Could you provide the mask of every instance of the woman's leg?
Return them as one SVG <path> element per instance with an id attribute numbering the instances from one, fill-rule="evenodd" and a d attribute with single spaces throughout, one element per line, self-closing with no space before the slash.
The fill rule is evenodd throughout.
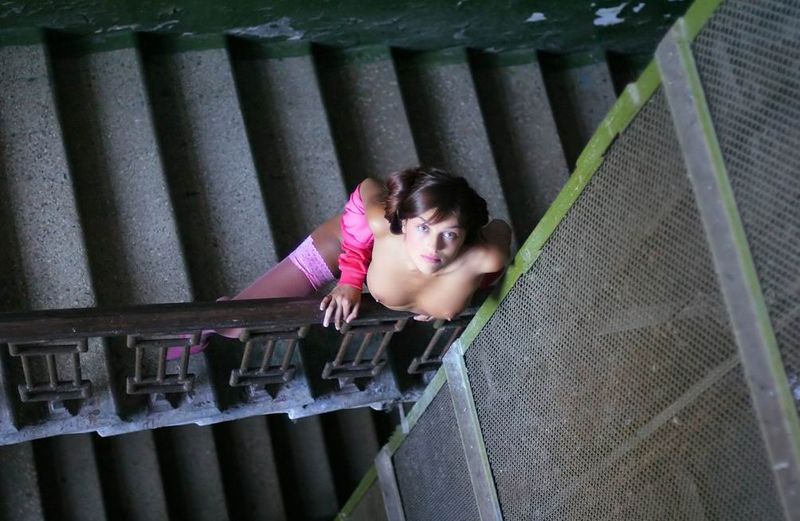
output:
<path id="1" fill-rule="evenodd" d="M 218 300 L 239 300 L 309 296 L 338 274 L 338 256 L 341 252 L 339 224 L 341 216 L 336 216 L 321 225 L 291 254 L 258 278 L 246 288 L 231 299 L 223 297 Z M 231 338 L 238 338 L 242 331 L 241 327 L 217 331 L 203 330 L 201 343 L 191 347 L 190 352 L 194 354 L 201 351 L 206 347 L 209 334 L 213 332 Z M 168 350 L 167 358 L 171 360 L 180 357 L 184 347 L 173 347 Z"/>

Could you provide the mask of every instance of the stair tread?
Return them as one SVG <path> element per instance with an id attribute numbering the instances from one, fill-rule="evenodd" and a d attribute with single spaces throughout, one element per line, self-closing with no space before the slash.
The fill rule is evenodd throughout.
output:
<path id="1" fill-rule="evenodd" d="M 90 255 L 100 304 L 106 306 L 169 302 L 184 302 L 192 299 L 183 261 L 178 235 L 161 164 L 136 50 L 131 48 L 74 57 L 56 57 L 53 61 L 62 122 Z"/>
<path id="2" fill-rule="evenodd" d="M 377 57 L 363 62 L 357 59 L 360 50 L 318 53 L 317 62 L 325 104 L 330 118 L 338 153 L 348 186 L 352 189 L 365 177 L 384 178 L 390 173 L 419 163 L 391 54 L 388 48 L 375 49 Z"/>
<path id="3" fill-rule="evenodd" d="M 228 56 L 223 48 L 172 54 L 144 51 L 143 58 L 149 95 L 152 104 L 158 137 L 196 300 L 213 300 L 223 295 L 235 294 L 277 260 L 267 217 L 236 94 Z"/>
<path id="4" fill-rule="evenodd" d="M 153 431 L 142 431 L 106 438 L 96 438 L 96 445 L 101 472 L 101 481 L 110 518 L 147 521 L 154 519 L 168 519 L 168 510 L 165 490 L 157 454 Z"/>
<path id="5" fill-rule="evenodd" d="M 155 431 L 157 448 L 165 485 L 171 518 L 216 521 L 223 521 L 229 519 L 228 509 L 222 485 L 222 474 L 220 468 L 220 459 L 211 428 L 188 425 Z"/>
<path id="6" fill-rule="evenodd" d="M 616 100 L 610 70 L 605 60 L 575 67 L 568 67 L 547 62 L 556 60 L 545 60 L 543 74 L 547 86 L 552 107 L 569 167 L 573 169 L 578 157 L 613 104 Z"/>
<path id="7" fill-rule="evenodd" d="M 49 77 L 45 50 L 42 45 L 0 47 L 0 93 L 0 134 L 3 144 L 2 156 L 6 194 L 13 218 L 18 249 L 19 268 L 24 279 L 25 305 L 28 309 L 47 309 L 92 306 L 95 302 L 86 263 L 85 249 L 78 221 L 78 216 Z"/>
<path id="8" fill-rule="evenodd" d="M 347 198 L 311 57 L 306 55 L 280 59 L 255 58 L 237 55 L 235 45 L 232 51 L 234 68 L 243 111 L 256 164 L 262 177 L 263 192 L 280 258 L 285 256 L 320 224 L 341 212 Z"/>
<path id="9" fill-rule="evenodd" d="M 522 240 L 527 237 L 552 203 L 567 180 L 569 173 L 538 62 L 535 58 L 526 63 L 506 66 L 479 66 L 474 69 L 475 80 L 480 96 L 484 116 L 505 191 L 517 236 Z"/>
<path id="10" fill-rule="evenodd" d="M 0 446 L 0 469 L 4 469 L 0 474 L 0 521 L 38 521 L 44 518 L 41 495 L 37 483 L 37 472 L 34 460 L 33 445 L 30 441 L 13 445 Z M 6 470 L 13 469 L 13 473 Z"/>
<path id="11" fill-rule="evenodd" d="M 37 453 L 37 466 L 40 470 L 39 485 L 47 499 L 46 508 L 47 518 L 82 521 L 101 521 L 107 519 L 104 500 L 101 490 L 100 476 L 91 435 L 87 434 L 58 436 L 34 442 L 34 446 Z"/>
<path id="12" fill-rule="evenodd" d="M 469 65 L 465 53 L 459 61 L 447 63 L 424 62 L 428 58 L 423 54 L 407 60 L 401 55 L 398 59 L 398 69 L 404 98 L 419 156 L 423 163 L 443 168 L 456 175 L 465 177 L 473 188 L 487 201 L 490 216 L 511 222 L 507 205 L 504 197 L 478 100 Z"/>
<path id="13" fill-rule="evenodd" d="M 215 426 L 216 435 L 226 489 L 233 519 L 261 519 L 280 520 L 287 519 L 282 491 L 289 484 L 282 481 L 278 473 L 275 451 L 284 449 L 274 446 L 266 418 L 262 416 L 248 418 Z"/>

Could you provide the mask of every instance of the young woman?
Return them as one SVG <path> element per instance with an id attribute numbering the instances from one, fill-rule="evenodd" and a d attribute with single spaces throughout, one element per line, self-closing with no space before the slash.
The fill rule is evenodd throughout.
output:
<path id="1" fill-rule="evenodd" d="M 415 320 L 452 319 L 464 309 L 477 288 L 490 283 L 502 273 L 509 256 L 511 228 L 502 220 L 489 220 L 486 203 L 463 179 L 434 168 L 418 167 L 394 173 L 383 183 L 370 179 L 363 181 L 351 195 L 343 214 L 329 220 L 319 227 L 289 256 L 236 296 L 234 300 L 309 296 L 337 278 L 339 284 L 321 300 L 320 310 L 324 311 L 323 326 L 333 325 L 337 328 L 357 317 L 364 283 L 375 300 L 391 309 L 412 312 Z M 236 338 L 241 330 L 232 329 L 218 332 L 225 336 Z M 171 348 L 168 358 L 179 357 L 183 348 Z M 195 353 L 204 347 L 204 343 L 191 349 Z"/>

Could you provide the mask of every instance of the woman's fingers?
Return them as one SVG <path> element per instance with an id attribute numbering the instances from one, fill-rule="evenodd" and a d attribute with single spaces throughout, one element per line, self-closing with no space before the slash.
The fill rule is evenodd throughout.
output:
<path id="1" fill-rule="evenodd" d="M 334 323 L 336 330 L 341 330 L 341 325 L 343 310 L 343 303 L 339 302 L 337 305 L 336 310 L 334 314 Z"/>
<path id="2" fill-rule="evenodd" d="M 320 311 L 324 311 L 332 299 L 332 295 L 328 294 L 322 300 L 320 304 Z"/>
<path id="3" fill-rule="evenodd" d="M 354 319 L 356 318 L 359 310 L 360 305 L 360 301 L 359 303 L 356 303 L 351 312 L 346 318 L 345 320 L 348 324 L 349 323 Z"/>
<path id="4" fill-rule="evenodd" d="M 347 299 L 343 297 L 342 303 L 342 307 L 341 305 L 342 311 L 341 319 L 337 325 L 337 329 L 340 329 L 342 324 L 341 322 L 346 319 L 349 315 L 351 310 L 351 302 Z"/>
<path id="5" fill-rule="evenodd" d="M 330 319 L 336 307 L 336 300 L 331 300 L 326 308 L 325 313 L 323 320 L 323 326 L 327 328 L 330 322 Z"/>

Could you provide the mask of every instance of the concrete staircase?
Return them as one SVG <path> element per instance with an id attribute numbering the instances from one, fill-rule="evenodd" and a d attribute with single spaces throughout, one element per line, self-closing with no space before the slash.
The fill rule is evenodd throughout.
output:
<path id="1" fill-rule="evenodd" d="M 37 45 L 0 47 L 0 212 L 0 311 L 214 300 L 237 292 L 300 242 L 310 230 L 341 209 L 347 193 L 365 176 L 382 177 L 394 170 L 420 162 L 441 166 L 466 177 L 487 198 L 492 215 L 510 220 L 518 241 L 527 236 L 561 187 L 580 150 L 612 103 L 629 70 L 616 65 L 614 79 L 604 58 L 575 66 L 572 61 L 520 51 L 499 55 L 455 49 L 432 52 L 393 51 L 382 47 L 339 49 L 228 38 L 179 39 L 153 35 L 122 35 L 99 45 L 50 32 Z M 146 398 L 126 395 L 122 376 L 131 370 L 130 352 L 114 341 L 95 342 L 81 359 L 85 377 L 91 379 L 96 394 L 81 404 L 79 412 L 19 403 L 16 385 L 22 379 L 18 360 L 0 352 L 0 434 L 36 428 L 56 416 L 69 433 L 69 420 L 87 414 L 119 420 L 100 433 L 52 437 L 0 447 L 0 520 L 69 519 L 332 519 L 368 467 L 397 419 L 366 408 L 314 415 L 331 409 L 331 387 L 307 366 L 304 376 L 316 399 L 295 422 L 264 407 L 242 408 L 241 419 L 206 426 L 188 425 L 146 430 L 173 423 L 174 411 L 155 408 Z M 189 368 L 197 377 L 195 398 L 177 407 L 214 412 L 240 397 L 228 389 L 218 368 L 232 359 L 221 344 L 205 354 L 192 357 Z M 401 386 L 403 367 L 385 373 L 390 385 Z"/>

